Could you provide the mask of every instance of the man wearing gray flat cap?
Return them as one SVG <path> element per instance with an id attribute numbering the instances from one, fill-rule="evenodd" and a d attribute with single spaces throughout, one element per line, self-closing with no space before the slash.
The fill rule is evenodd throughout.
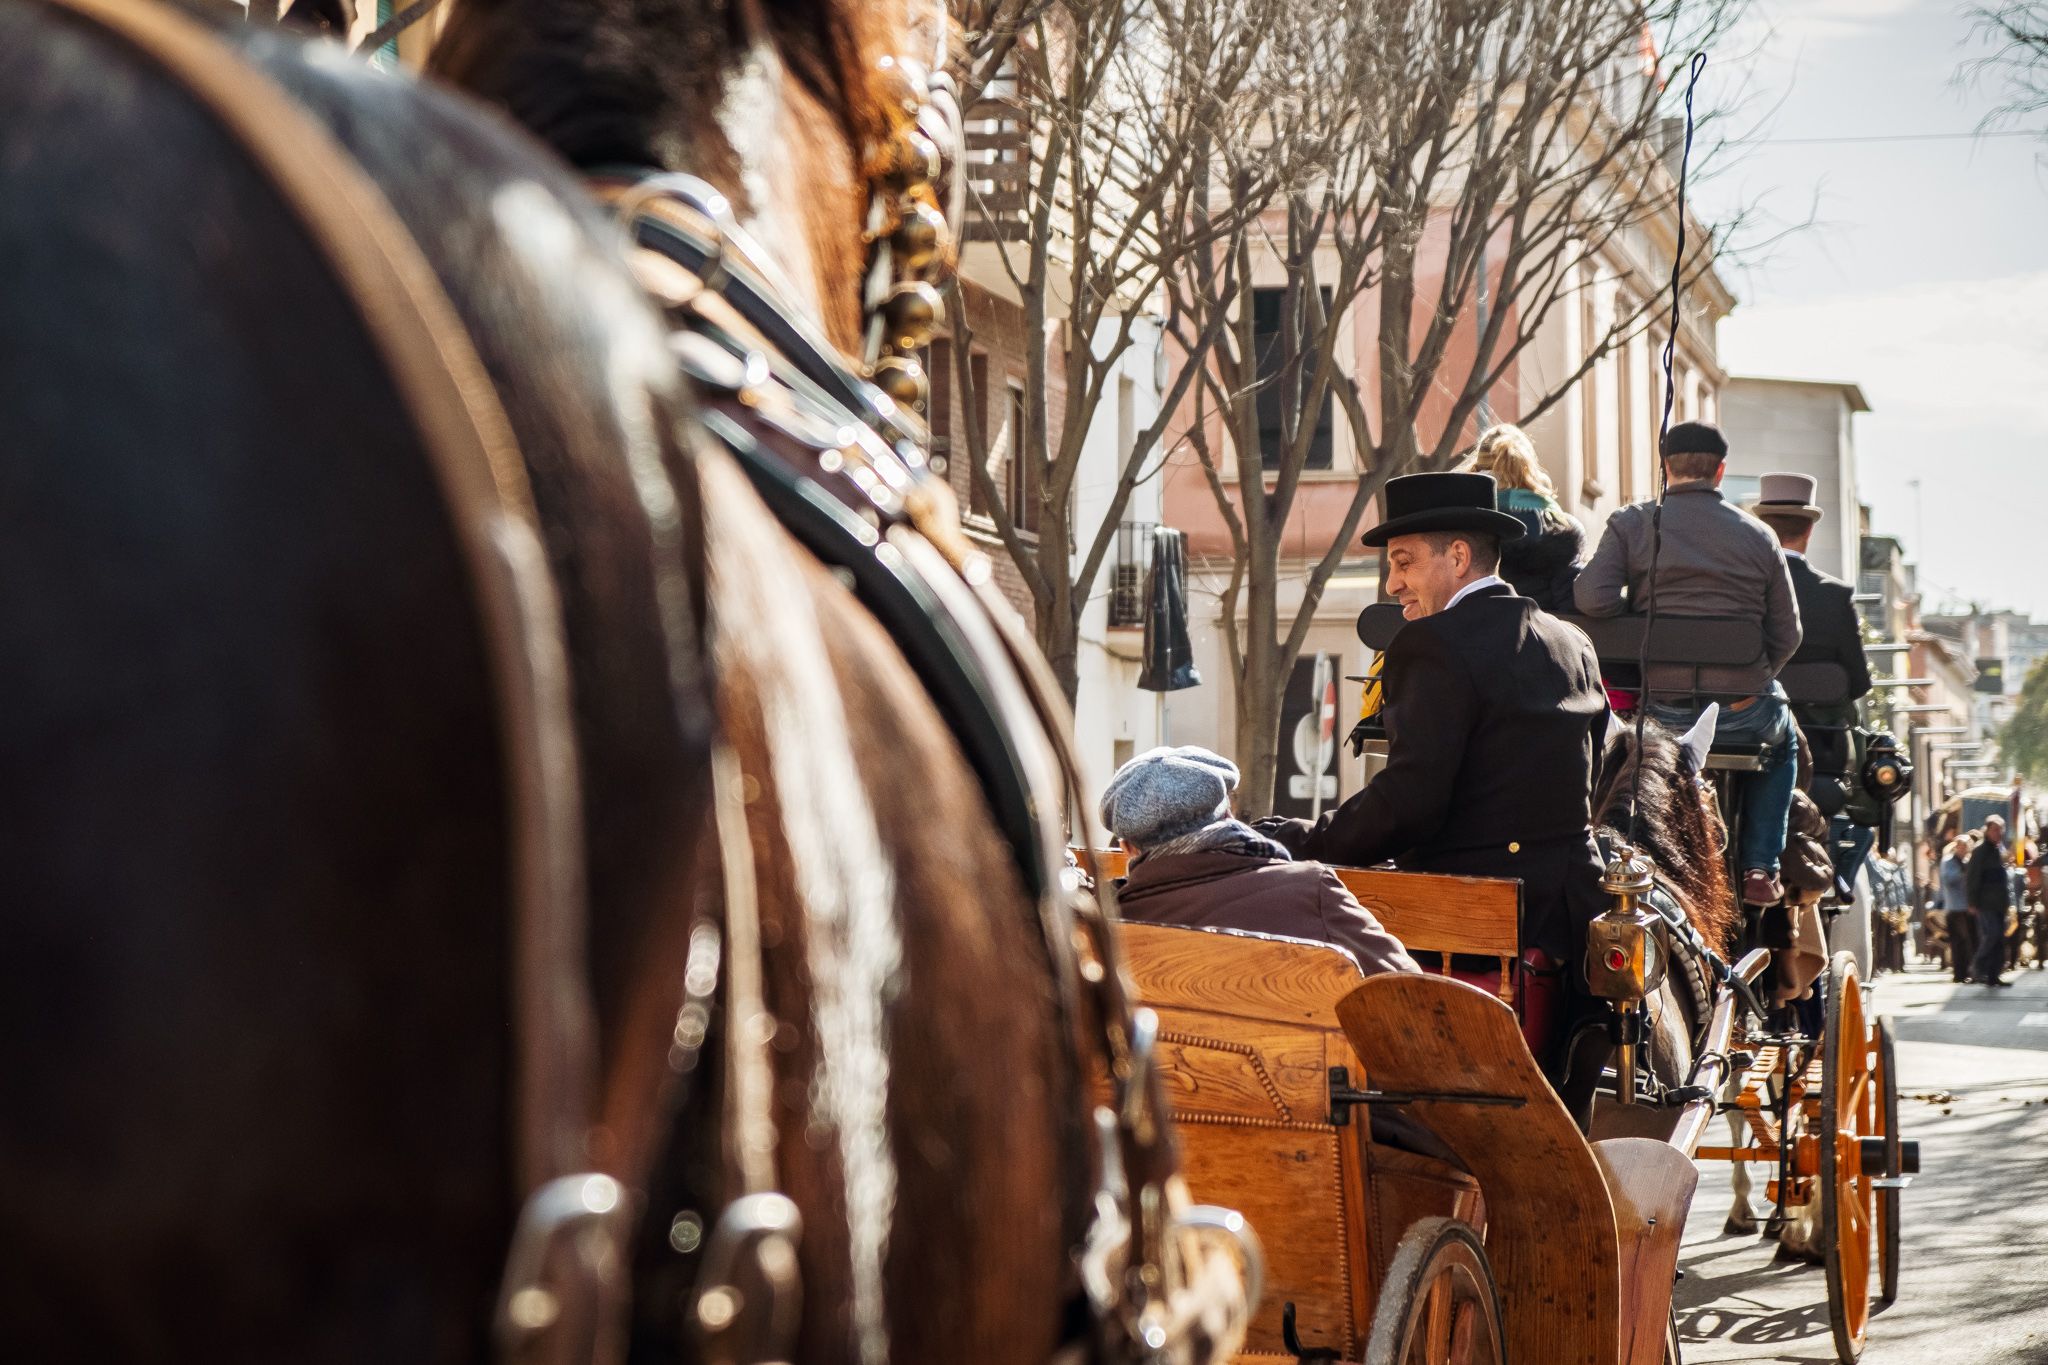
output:
<path id="1" fill-rule="evenodd" d="M 1240 777 L 1234 764 L 1207 749 L 1185 746 L 1152 750 L 1125 763 L 1104 790 L 1100 810 L 1102 822 L 1133 857 L 1118 897 L 1123 918 L 1134 922 L 1247 931 L 1327 943 L 1347 950 L 1365 974 L 1421 970 L 1399 942 L 1355 899 L 1333 872 L 1320 864 L 1293 861 L 1287 850 L 1233 817 L 1229 802 Z"/>

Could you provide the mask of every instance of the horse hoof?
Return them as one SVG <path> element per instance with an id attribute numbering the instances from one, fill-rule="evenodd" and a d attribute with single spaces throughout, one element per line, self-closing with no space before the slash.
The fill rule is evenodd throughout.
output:
<path id="1" fill-rule="evenodd" d="M 1823 1256 L 1811 1248 L 1789 1242 L 1781 1238 L 1773 1254 L 1773 1261 L 1780 1262 L 1818 1264 L 1823 1262 Z"/>
<path id="2" fill-rule="evenodd" d="M 1744 1219 L 1731 1215 L 1724 1224 L 1724 1235 L 1754 1236 L 1759 1230 L 1758 1224 L 1754 1218 Z"/>

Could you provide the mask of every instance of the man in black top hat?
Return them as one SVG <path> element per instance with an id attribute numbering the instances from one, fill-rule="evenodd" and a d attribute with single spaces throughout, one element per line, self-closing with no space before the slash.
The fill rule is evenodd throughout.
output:
<path id="1" fill-rule="evenodd" d="M 1388 591 L 1400 599 L 1407 622 L 1386 649 L 1382 670 L 1389 763 L 1366 787 L 1313 825 L 1298 820 L 1261 822 L 1260 829 L 1304 858 L 1359 866 L 1392 860 L 1403 870 L 1519 878 L 1524 888 L 1523 940 L 1562 965 L 1573 961 L 1587 921 L 1602 910 L 1601 864 L 1589 831 L 1592 791 L 1605 740 L 1609 710 L 1593 648 L 1583 633 L 1540 610 L 1496 576 L 1500 543 L 1525 533 L 1519 519 L 1495 510 L 1494 480 L 1483 473 L 1432 473 L 1393 479 L 1385 488 L 1387 519 L 1364 536 L 1366 546 L 1385 548 Z"/>

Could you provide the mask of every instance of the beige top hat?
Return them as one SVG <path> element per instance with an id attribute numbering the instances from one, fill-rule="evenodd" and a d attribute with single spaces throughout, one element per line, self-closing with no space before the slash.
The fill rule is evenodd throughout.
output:
<path id="1" fill-rule="evenodd" d="M 1757 500 L 1748 505 L 1748 510 L 1754 514 L 1804 518 L 1809 521 L 1819 521 L 1824 511 L 1814 503 L 1816 479 L 1809 475 L 1787 472 L 1775 472 L 1761 475 Z"/>

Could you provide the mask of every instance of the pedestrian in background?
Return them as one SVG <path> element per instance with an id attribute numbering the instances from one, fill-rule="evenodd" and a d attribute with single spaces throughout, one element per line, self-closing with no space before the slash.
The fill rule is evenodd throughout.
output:
<path id="1" fill-rule="evenodd" d="M 2011 880 L 2008 869 L 2004 819 L 1994 814 L 1985 821 L 1982 841 L 1970 856 L 1966 871 L 1966 887 L 1971 908 L 1975 911 L 1979 938 L 1972 974 L 1977 983 L 1993 987 L 2005 987 L 2011 984 L 2002 971 L 2005 959 L 2006 919 L 2011 906 Z"/>
<path id="2" fill-rule="evenodd" d="M 1976 944 L 1975 917 L 1970 905 L 1967 884 L 1967 871 L 1972 847 L 1966 837 L 1958 837 L 1949 844 L 1939 868 L 1940 907 L 1943 911 L 1950 969 L 1953 981 L 1960 984 L 1968 982 L 1970 964 Z"/>

